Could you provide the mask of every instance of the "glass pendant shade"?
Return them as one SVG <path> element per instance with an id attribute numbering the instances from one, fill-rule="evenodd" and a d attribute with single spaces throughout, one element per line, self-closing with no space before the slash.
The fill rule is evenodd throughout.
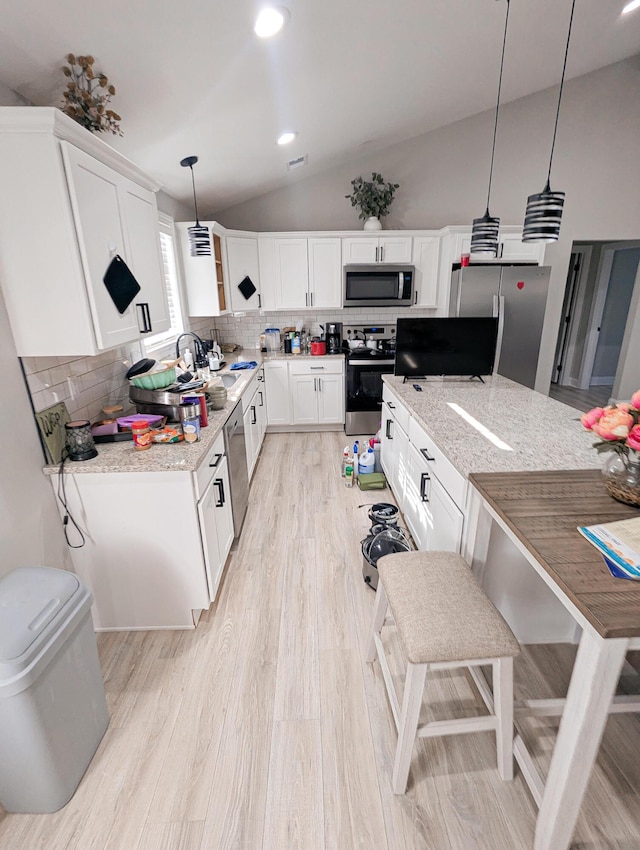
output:
<path id="1" fill-rule="evenodd" d="M 180 165 L 184 167 L 189 167 L 191 171 L 194 201 L 195 215 L 196 220 L 194 225 L 187 228 L 190 248 L 190 254 L 192 257 L 205 256 L 212 256 L 212 251 L 211 236 L 207 227 L 199 223 L 193 166 L 198 160 L 198 156 L 189 156 L 180 161 Z"/>
<path id="2" fill-rule="evenodd" d="M 542 192 L 537 194 L 533 194 L 528 197 L 526 209 L 522 240 L 524 242 L 553 242 L 558 241 L 565 197 L 565 192 L 552 192 L 548 181 Z"/>
<path id="3" fill-rule="evenodd" d="M 488 207 L 484 215 L 480 218 L 473 219 L 471 239 L 470 253 L 475 254 L 484 254 L 496 257 L 498 250 L 498 243 L 500 220 L 499 218 L 490 216 Z"/>

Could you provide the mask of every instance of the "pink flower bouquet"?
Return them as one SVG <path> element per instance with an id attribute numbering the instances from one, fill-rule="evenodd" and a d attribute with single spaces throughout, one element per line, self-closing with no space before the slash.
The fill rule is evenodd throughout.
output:
<path id="1" fill-rule="evenodd" d="M 581 418 L 581 422 L 586 429 L 591 431 L 600 439 L 593 445 L 598 452 L 613 451 L 620 455 L 628 456 L 630 451 L 640 451 L 640 389 L 632 395 L 630 402 L 623 402 L 603 408 L 599 407 L 594 408 L 586 413 Z"/>

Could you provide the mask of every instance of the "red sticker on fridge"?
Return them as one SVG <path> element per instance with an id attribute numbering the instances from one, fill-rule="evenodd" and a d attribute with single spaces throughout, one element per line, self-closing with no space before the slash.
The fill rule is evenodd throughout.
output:
<path id="1" fill-rule="evenodd" d="M 521 290 L 523 289 L 525 285 L 524 281 L 518 281 L 517 284 L 516 283 L 518 289 Z"/>

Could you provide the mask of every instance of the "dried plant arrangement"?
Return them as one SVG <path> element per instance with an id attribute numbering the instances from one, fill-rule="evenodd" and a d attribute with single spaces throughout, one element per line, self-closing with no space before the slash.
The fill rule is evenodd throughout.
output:
<path id="1" fill-rule="evenodd" d="M 109 132 L 115 135 L 123 136 L 119 123 L 121 116 L 109 107 L 111 98 L 117 91 L 104 74 L 94 72 L 93 66 L 95 61 L 92 56 L 76 56 L 71 53 L 66 56 L 67 64 L 62 68 L 63 74 L 70 79 L 63 94 L 64 102 L 62 109 L 64 113 L 92 132 Z"/>

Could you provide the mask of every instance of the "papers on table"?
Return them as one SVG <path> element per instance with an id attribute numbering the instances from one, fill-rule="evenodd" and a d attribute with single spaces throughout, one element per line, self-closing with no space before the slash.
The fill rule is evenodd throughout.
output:
<path id="1" fill-rule="evenodd" d="M 579 532 L 600 551 L 611 573 L 616 577 L 640 580 L 640 517 L 598 525 L 578 527 Z"/>

